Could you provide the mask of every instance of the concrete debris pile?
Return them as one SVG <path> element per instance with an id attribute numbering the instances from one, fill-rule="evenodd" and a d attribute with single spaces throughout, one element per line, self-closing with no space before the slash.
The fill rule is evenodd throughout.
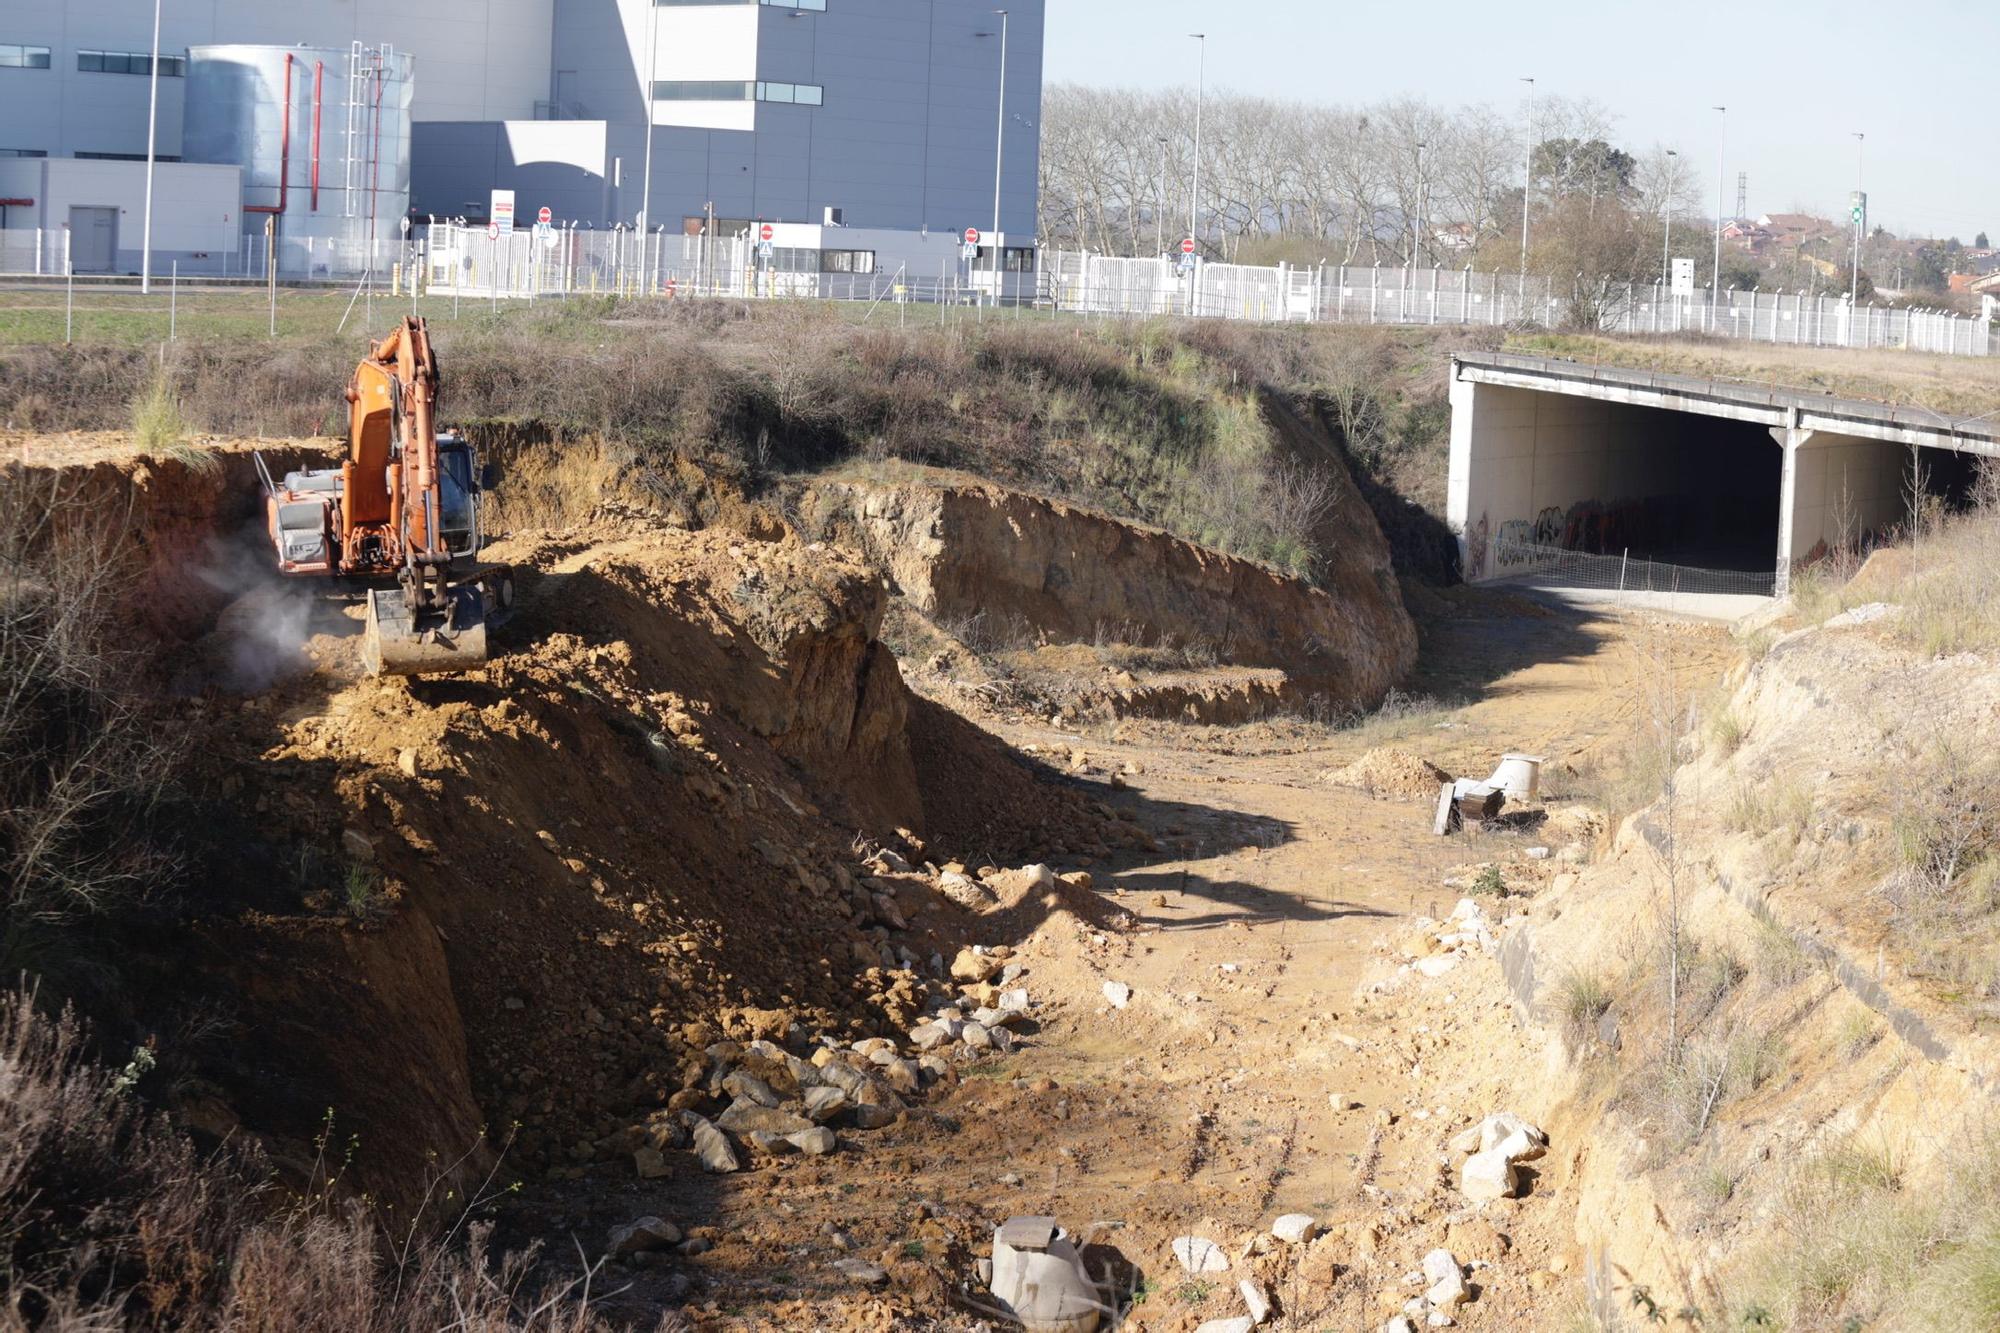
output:
<path id="1" fill-rule="evenodd" d="M 1093 1282 L 1071 1237 L 1050 1217 L 1016 1217 L 995 1229 L 991 1259 L 980 1261 L 978 1278 L 1001 1308 L 1028 1333 L 1094 1333 L 1107 1306 L 1097 1285 Z"/>
<path id="2" fill-rule="evenodd" d="M 1466 1157 L 1459 1170 L 1460 1190 L 1468 1198 L 1477 1201 L 1519 1197 L 1523 1187 L 1519 1164 L 1540 1159 L 1547 1151 L 1548 1137 L 1543 1130 L 1510 1111 L 1493 1114 L 1455 1136 L 1448 1144 L 1452 1151 Z"/>
<path id="3" fill-rule="evenodd" d="M 797 1051 L 767 1039 L 716 1042 L 703 1051 L 704 1075 L 624 1135 L 637 1173 L 644 1180 L 670 1175 L 664 1153 L 682 1148 L 690 1152 L 704 1171 L 723 1175 L 741 1170 L 746 1156 L 828 1156 L 841 1146 L 837 1130 L 872 1131 L 893 1123 L 928 1087 L 957 1080 L 956 1065 L 1012 1052 L 1019 1040 L 1015 1029 L 1029 1022 L 1033 1002 L 1025 987 L 997 990 L 990 977 L 1017 978 L 1021 970 L 1003 946 L 992 950 L 966 949 L 954 971 L 980 977 L 964 986 L 960 998 L 938 997 L 902 1042 L 876 1036 L 843 1044 L 829 1037 L 806 1041 L 795 1028 L 787 1040 Z"/>
<path id="4" fill-rule="evenodd" d="M 1426 916 L 1416 917 L 1412 933 L 1401 941 L 1398 951 L 1406 960 L 1398 970 L 1399 977 L 1412 972 L 1430 978 L 1442 977 L 1476 952 L 1490 954 L 1497 952 L 1498 942 L 1491 922 L 1478 901 L 1466 898 L 1460 900 L 1448 918 L 1442 922 Z"/>
<path id="5" fill-rule="evenodd" d="M 1405 1286 L 1422 1286 L 1423 1292 L 1405 1302 L 1400 1313 L 1382 1326 L 1382 1333 L 1413 1333 L 1419 1325 L 1434 1328 L 1450 1327 L 1455 1324 L 1455 1311 L 1472 1300 L 1472 1293 L 1465 1280 L 1466 1269 L 1449 1249 L 1437 1248 L 1424 1255 L 1421 1271 L 1407 1274 L 1404 1279 Z"/>
<path id="6" fill-rule="evenodd" d="M 1544 757 L 1517 753 L 1505 754 L 1492 775 L 1483 781 L 1469 778 L 1447 779 L 1437 788 L 1433 833 L 1441 837 L 1462 828 L 1467 821 L 1487 822 L 1497 818 L 1508 801 L 1527 802 L 1539 799 L 1540 766 L 1546 761 Z"/>

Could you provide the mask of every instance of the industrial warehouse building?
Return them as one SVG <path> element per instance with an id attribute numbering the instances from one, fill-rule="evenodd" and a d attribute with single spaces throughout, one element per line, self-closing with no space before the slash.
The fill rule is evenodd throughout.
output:
<path id="1" fill-rule="evenodd" d="M 995 5 L 964 0 L 437 0 L 417 11 L 376 0 L 320 0 L 282 7 L 263 0 L 164 1 L 161 26 L 154 264 L 217 272 L 256 261 L 268 227 L 284 273 L 348 273 L 399 242 L 405 216 L 485 220 L 493 189 L 514 190 L 524 223 L 546 206 L 558 222 L 601 229 L 640 222 L 650 175 L 650 230 L 693 234 L 712 216 L 718 237 L 783 223 L 785 250 L 837 251 L 837 271 L 888 264 L 903 249 L 913 262 L 956 261 L 964 228 L 1005 249 L 981 262 L 1026 266 L 1035 226 L 1044 0 Z M 75 262 L 78 272 L 128 272 L 139 268 L 153 21 L 151 0 L 0 0 L 0 271 Z M 1001 235 L 992 237 L 997 167 Z"/>

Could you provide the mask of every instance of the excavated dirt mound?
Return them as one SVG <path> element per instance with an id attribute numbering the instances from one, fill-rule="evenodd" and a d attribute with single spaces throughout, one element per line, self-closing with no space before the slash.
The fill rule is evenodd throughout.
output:
<path id="1" fill-rule="evenodd" d="M 1403 679 L 1415 661 L 1416 639 L 1378 530 L 1360 506 L 1350 520 L 1365 532 L 1333 549 L 1322 587 L 1109 515 L 991 485 L 833 483 L 806 492 L 798 504 L 804 524 L 847 535 L 882 564 L 912 606 L 933 621 L 1020 647 L 1118 644 L 1154 657 L 1204 658 L 1207 667 L 1251 673 L 1234 679 L 1220 671 L 1132 671 L 1091 691 L 1083 712 L 1235 723 L 1310 701 L 1332 711 L 1370 708 Z"/>
<path id="2" fill-rule="evenodd" d="M 581 447 L 569 463 L 524 452 L 519 493 L 501 486 L 487 517 L 540 515 L 569 526 L 516 533 L 486 552 L 516 565 L 520 609 L 483 668 L 445 679 L 365 679 L 358 667 L 359 609 L 280 581 L 257 560 L 257 486 L 246 446 L 145 457 L 120 438 L 30 442 L 27 468 L 9 474 L 121 517 L 136 646 L 165 662 L 162 729 L 186 739 L 184 787 L 200 813 L 184 829 L 177 915 L 134 943 L 133 974 L 188 1013 L 219 1014 L 229 1038 L 191 1047 L 176 1106 L 198 1129 L 259 1134 L 297 1177 L 311 1171 L 330 1107 L 338 1140 L 356 1144 L 345 1179 L 393 1205 L 413 1202 L 443 1161 L 474 1172 L 492 1160 L 478 1142 L 512 1137 L 511 1168 L 560 1172 L 627 1149 L 612 1135 L 683 1088 L 689 1053 L 724 1038 L 866 1035 L 911 1020 L 945 960 L 972 937 L 995 941 L 1061 914 L 1097 928 L 1089 894 L 1029 899 L 987 921 L 943 895 L 933 864 L 1098 856 L 1145 841 L 1077 784 L 909 691 L 877 632 L 888 593 L 858 556 L 803 542 L 745 510 L 741 530 L 692 531 L 644 485 L 603 485 L 594 517 L 577 516 L 617 460 Z M 323 456 L 323 445 L 267 445 L 275 468 Z M 892 849 L 911 873 L 882 875 L 874 851 Z"/>
<path id="3" fill-rule="evenodd" d="M 1451 776 L 1427 761 L 1401 750 L 1384 747 L 1370 750 L 1360 758 L 1343 767 L 1322 772 L 1321 781 L 1332 785 L 1357 789 L 1382 799 L 1411 800 L 1435 800 L 1441 785 L 1452 781 Z"/>

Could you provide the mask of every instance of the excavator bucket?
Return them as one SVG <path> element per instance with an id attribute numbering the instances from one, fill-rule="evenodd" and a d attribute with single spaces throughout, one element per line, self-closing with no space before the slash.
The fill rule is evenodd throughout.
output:
<path id="1" fill-rule="evenodd" d="M 446 590 L 451 603 L 450 613 L 435 612 L 412 616 L 400 589 L 370 591 L 363 647 L 363 664 L 369 675 L 417 675 L 450 673 L 475 669 L 489 660 L 488 631 L 510 620 L 515 600 L 511 566 L 499 565 L 482 568 L 470 578 Z"/>

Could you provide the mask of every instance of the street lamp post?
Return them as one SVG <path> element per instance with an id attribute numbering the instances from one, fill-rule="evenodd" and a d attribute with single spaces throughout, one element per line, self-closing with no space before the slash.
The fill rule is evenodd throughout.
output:
<path id="1" fill-rule="evenodd" d="M 1668 279 L 1670 263 L 1671 218 L 1674 170 L 1670 162 L 1663 185 L 1663 219 L 1664 223 L 1662 280 L 1663 284 Z M 1677 158 L 1678 154 L 1676 150 L 1667 149 L 1664 155 L 1669 159 Z"/>
<path id="2" fill-rule="evenodd" d="M 1199 250 L 1198 216 L 1201 162 L 1201 146 L 1203 107 L 1205 99 L 1205 61 L 1206 33 L 1189 34 L 1199 42 L 1197 108 L 1195 128 L 1192 186 L 1190 200 L 1190 217 L 1189 237 Z M 1190 316 L 1196 314 L 1196 281 L 1189 281 L 1188 312 Z"/>
<path id="3" fill-rule="evenodd" d="M 1000 212 L 1005 130 L 1005 81 L 1006 77 L 1009 10 L 999 9 L 994 12 L 1002 18 L 997 126 L 992 240 L 994 285 L 993 300 L 997 306 L 1002 300 L 1003 268 L 1003 256 L 1000 241 Z"/>
<path id="4" fill-rule="evenodd" d="M 1164 194 L 1166 187 L 1167 163 L 1169 140 L 1166 136 L 1156 136 L 1160 147 L 1160 167 L 1158 178 L 1155 215 L 1156 219 L 1156 254 L 1164 254 L 1164 221 L 1165 203 Z"/>
<path id="5" fill-rule="evenodd" d="M 1857 182 L 1852 221 L 1854 231 L 1853 256 L 1850 291 L 1850 302 L 1858 302 L 1858 273 L 1864 223 L 1863 186 L 1863 154 L 1865 147 L 1865 133 L 1855 132 L 1853 136 L 1857 141 Z"/>
<path id="6" fill-rule="evenodd" d="M 155 172 L 160 33 L 162 0 L 155 0 L 155 6 L 150 73 L 147 163 L 142 249 L 142 294 L 150 294 L 154 181 Z M 291 115 L 289 105 L 285 115 Z"/>
<path id="7" fill-rule="evenodd" d="M 1726 144 L 1726 106 L 1715 106 L 1719 116 L 1718 143 L 1718 207 L 1715 225 L 1710 320 L 1712 328 L 1716 318 L 1719 301 L 1720 252 L 1722 240 L 1724 203 L 1724 155 Z"/>
<path id="8" fill-rule="evenodd" d="M 1520 80 L 1528 85 L 1528 94 L 1524 138 L 1524 172 L 1523 219 L 1520 264 L 1520 275 L 1525 282 L 1529 236 L 1529 220 L 1532 185 L 1532 158 L 1534 143 L 1534 126 L 1533 115 L 1535 78 L 1526 77 Z M 1525 302 L 1525 285 L 1522 296 Z"/>
<path id="9" fill-rule="evenodd" d="M 1419 141 L 1415 146 L 1417 175 L 1415 205 L 1412 220 L 1412 248 L 1410 254 L 1410 266 L 1413 271 L 1417 267 L 1424 210 L 1424 154 L 1428 143 Z"/>
<path id="10" fill-rule="evenodd" d="M 1199 242 L 1198 222 L 1203 108 L 1205 97 L 1205 33 L 1189 34 L 1199 42 L 1197 113 L 1195 126 L 1193 170 L 1193 183 L 1190 201 L 1190 219 L 1189 236 Z"/>
<path id="11" fill-rule="evenodd" d="M 642 177 L 642 201 L 638 230 L 642 238 L 650 229 L 650 189 L 653 164 L 652 148 L 656 115 L 657 81 L 657 28 L 658 4 L 649 4 L 649 19 L 647 27 L 648 67 L 646 98 L 647 116 L 644 139 L 645 160 Z"/>

